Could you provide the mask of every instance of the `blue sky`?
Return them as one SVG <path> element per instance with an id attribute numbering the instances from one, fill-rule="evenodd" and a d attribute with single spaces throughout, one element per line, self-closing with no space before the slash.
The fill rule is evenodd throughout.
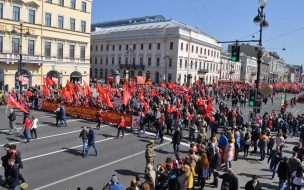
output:
<path id="1" fill-rule="evenodd" d="M 257 14 L 258 4 L 258 0 L 166 0 L 100 0 L 93 0 L 92 23 L 137 17 L 162 14 L 166 19 L 172 19 L 189 25 L 194 27 L 197 25 L 204 32 L 212 36 L 221 41 L 229 41 L 238 39 L 247 40 L 252 40 L 251 34 L 255 33 L 255 39 L 259 38 L 258 27 L 253 23 L 253 19 Z M 263 46 L 265 46 L 267 51 L 275 51 L 289 64 L 304 64 L 304 44 L 304 13 L 303 9 L 304 5 L 304 0 L 267 0 L 267 4 L 264 10 L 266 15 L 266 19 L 270 24 L 269 28 L 263 31 Z M 303 28 L 296 32 L 271 40 L 271 39 L 301 28 Z M 223 45 L 223 49 L 227 49 L 227 45 Z M 283 47 L 287 51 L 282 51 Z"/>

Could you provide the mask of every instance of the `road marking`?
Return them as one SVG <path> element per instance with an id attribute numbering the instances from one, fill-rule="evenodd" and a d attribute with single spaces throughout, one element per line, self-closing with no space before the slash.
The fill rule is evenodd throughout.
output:
<path id="1" fill-rule="evenodd" d="M 67 123 L 81 120 L 83 119 L 75 119 L 73 120 L 67 120 Z M 37 127 L 46 126 L 50 125 L 48 124 L 44 124 L 40 125 L 37 125 Z M 7 132 L 10 130 L 6 129 L 4 130 L 0 130 L 0 132 Z M 22 129 L 22 127 L 20 128 L 16 128 L 18 129 Z M 57 124 L 55 122 L 52 124 Z"/>
<path id="2" fill-rule="evenodd" d="M 36 156 L 23 159 L 22 161 L 32 160 L 33 159 L 42 157 L 54 154 L 61 152 L 69 151 L 69 150 L 81 147 L 84 145 L 79 145 L 77 146 L 76 146 L 69 148 L 62 149 L 57 151 L 51 152 L 44 154 L 43 154 Z M 112 138 L 107 138 L 102 140 L 96 141 L 95 140 L 96 145 L 97 143 L 106 141 L 114 139 L 116 137 L 110 137 Z M 133 134 L 131 133 L 129 133 L 127 134 L 123 135 L 126 136 Z"/>
<path id="3" fill-rule="evenodd" d="M 188 143 L 181 142 L 180 144 L 185 146 L 190 147 L 190 144 L 186 144 Z M 147 131 L 144 133 L 151 135 L 151 136 L 155 136 L 155 134 L 154 133 L 148 132 Z M 167 140 L 171 142 L 172 140 L 172 139 L 164 136 L 163 138 L 166 140 Z"/>
<path id="4" fill-rule="evenodd" d="M 297 110 L 297 112 L 296 110 L 293 114 L 294 117 L 296 117 L 296 113 L 301 110 L 300 109 L 299 107 Z"/>
<path id="5" fill-rule="evenodd" d="M 38 138 L 36 139 L 39 140 L 53 137 L 60 136 L 73 133 L 79 132 L 82 130 L 77 130 L 75 131 L 74 131 L 63 133 L 58 134 L 54 135 L 47 136 Z M 27 141 L 25 140 L 26 141 L 21 142 L 23 141 L 8 143 L 11 144 L 15 144 L 24 143 Z M 108 127 L 110 125 L 101 125 L 100 128 Z M 0 147 L 4 146 L 6 144 L 2 144 L 1 146 L 0 144 Z"/>
<path id="6" fill-rule="evenodd" d="M 77 177 L 87 174 L 92 172 L 103 168 L 114 164 L 125 160 L 141 154 L 145 152 L 146 151 L 143 151 L 136 153 L 132 155 L 122 158 L 117 160 L 100 166 L 90 170 L 88 170 L 84 172 L 79 173 L 75 175 L 62 179 L 49 184 L 45 185 L 41 187 L 36 188 L 33 190 L 39 190 L 44 189 L 57 184 L 64 182 Z M 153 147 L 156 148 L 169 144 L 171 142 L 166 142 L 166 143 Z"/>
<path id="7" fill-rule="evenodd" d="M 44 116 L 42 117 L 39 118 L 44 118 L 53 117 L 55 116 Z"/>

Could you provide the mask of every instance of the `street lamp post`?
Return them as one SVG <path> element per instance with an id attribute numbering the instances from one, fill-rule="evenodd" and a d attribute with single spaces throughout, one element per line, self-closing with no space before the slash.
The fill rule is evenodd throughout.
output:
<path id="1" fill-rule="evenodd" d="M 219 72 L 220 76 L 218 77 L 220 77 L 219 82 L 221 79 L 222 67 L 223 63 L 221 59 L 220 64 L 220 74 Z"/>
<path id="2" fill-rule="evenodd" d="M 18 70 L 18 74 L 19 86 L 19 90 L 21 94 L 22 88 L 21 72 L 22 70 L 22 46 L 23 30 L 26 30 L 22 28 L 24 27 L 23 26 L 24 22 L 23 20 L 19 20 L 20 28 L 16 27 L 14 27 L 13 31 L 12 29 L 12 33 L 15 34 L 17 33 L 16 29 L 18 29 L 20 34 L 19 51 L 19 55 Z M 30 35 L 30 32 L 28 31 L 24 34 L 29 35 Z"/>
<path id="3" fill-rule="evenodd" d="M 266 17 L 263 11 L 267 3 L 266 0 L 259 0 L 258 3 L 259 7 L 258 10 L 258 14 L 253 20 L 256 25 L 260 26 L 260 31 L 259 29 L 260 34 L 259 45 L 258 43 L 259 47 L 257 49 L 257 62 L 258 66 L 257 73 L 256 87 L 258 90 L 260 78 L 261 61 L 262 55 L 262 30 L 267 28 L 268 26 L 269 28 L 269 24 L 266 20 Z"/>
<path id="4" fill-rule="evenodd" d="M 133 48 L 132 44 L 131 46 L 130 44 L 129 51 L 127 52 L 129 55 L 129 61 L 128 72 L 125 73 L 129 73 L 128 78 L 130 81 L 130 74 L 131 60 L 131 54 L 133 54 L 134 53 Z M 127 79 L 127 76 L 126 77 Z"/>
<path id="5" fill-rule="evenodd" d="M 171 58 L 170 57 L 168 54 L 168 53 L 164 56 L 163 60 L 164 58 L 166 62 L 165 70 L 163 78 L 164 82 L 166 82 L 166 77 L 168 77 L 167 74 L 167 60 Z"/>

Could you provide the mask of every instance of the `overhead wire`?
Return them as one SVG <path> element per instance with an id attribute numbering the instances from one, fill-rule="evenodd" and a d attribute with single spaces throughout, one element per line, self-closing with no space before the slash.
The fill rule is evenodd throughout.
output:
<path id="1" fill-rule="evenodd" d="M 202 20 L 198 14 L 195 10 L 193 6 L 192 5 L 189 0 L 187 0 L 188 4 L 189 4 L 193 11 L 196 15 L 202 24 L 203 24 L 204 28 L 206 28 L 207 32 L 210 34 L 209 30 L 208 29 L 205 24 L 204 24 Z"/>
<path id="2" fill-rule="evenodd" d="M 290 32 L 288 32 L 284 34 L 278 36 L 265 41 L 264 42 L 264 43 L 278 38 L 285 36 L 292 33 L 296 32 L 300 30 L 303 30 L 304 28 L 304 27 L 297 29 Z"/>

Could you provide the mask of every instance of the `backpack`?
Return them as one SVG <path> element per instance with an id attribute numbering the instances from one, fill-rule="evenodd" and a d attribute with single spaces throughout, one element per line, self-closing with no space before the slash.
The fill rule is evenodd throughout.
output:
<path id="1" fill-rule="evenodd" d="M 250 138 L 245 141 L 245 145 L 250 145 L 251 143 L 251 138 Z"/>

